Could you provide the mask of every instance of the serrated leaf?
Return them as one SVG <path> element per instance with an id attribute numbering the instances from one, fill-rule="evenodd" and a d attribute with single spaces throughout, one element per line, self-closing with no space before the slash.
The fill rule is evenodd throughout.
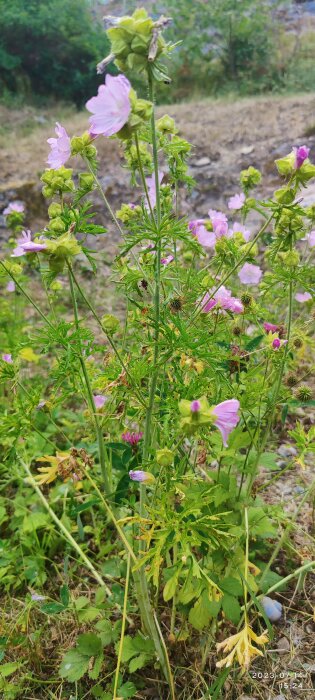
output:
<path id="1" fill-rule="evenodd" d="M 130 663 L 129 664 L 129 672 L 132 673 L 142 668 L 148 663 L 152 660 L 152 656 L 149 655 L 144 653 L 142 653 L 137 656 L 131 659 Z"/>
<path id="2" fill-rule="evenodd" d="M 236 597 L 242 596 L 243 592 L 243 589 L 241 581 L 231 576 L 229 577 L 224 578 L 222 582 L 220 580 L 220 587 L 223 591 Z"/>
<path id="3" fill-rule="evenodd" d="M 94 661 L 93 668 L 89 670 L 88 674 L 89 676 L 92 680 L 96 680 L 98 677 L 100 673 L 103 661 L 103 653 L 100 653 L 95 659 Z"/>
<path id="4" fill-rule="evenodd" d="M 221 605 L 221 601 L 209 601 L 208 593 L 205 589 L 202 594 L 195 603 L 191 609 L 189 613 L 189 621 L 196 630 L 201 630 L 208 625 L 211 618 L 216 617 L 220 609 Z"/>
<path id="5" fill-rule="evenodd" d="M 137 692 L 137 688 L 136 687 L 132 682 L 129 681 L 125 683 L 118 689 L 117 694 L 117 696 L 124 699 L 132 698 Z"/>
<path id="6" fill-rule="evenodd" d="M 52 602 L 50 603 L 46 603 L 41 606 L 41 611 L 47 614 L 58 614 L 64 611 L 65 609 L 64 605 L 61 603 L 56 602 Z"/>
<path id="7" fill-rule="evenodd" d="M 222 601 L 222 608 L 224 613 L 229 620 L 235 624 L 239 622 L 241 615 L 241 608 L 237 599 L 233 596 L 228 594 L 224 594 Z"/>
<path id="8" fill-rule="evenodd" d="M 260 456 L 259 461 L 259 466 L 272 470 L 278 470 L 279 468 L 276 462 L 277 458 L 278 458 L 277 454 L 276 454 L 272 452 L 265 452 Z"/>
<path id="9" fill-rule="evenodd" d="M 107 620 L 101 620 L 96 623 L 95 627 L 97 630 L 99 634 L 98 635 L 101 640 L 101 642 L 103 646 L 107 646 L 112 643 L 113 639 L 113 634 L 112 627 L 111 623 Z"/>
<path id="10" fill-rule="evenodd" d="M 101 653 L 102 647 L 100 638 L 93 633 L 85 633 L 78 636 L 77 643 L 77 649 L 79 653 L 85 655 L 89 657 L 96 656 Z"/>
<path id="11" fill-rule="evenodd" d="M 167 581 L 164 587 L 163 594 L 164 601 L 168 601 L 173 598 L 176 592 L 178 585 L 178 581 L 179 571 L 176 571 L 174 575 Z"/>
<path id="12" fill-rule="evenodd" d="M 70 594 L 68 586 L 65 584 L 63 584 L 60 589 L 60 600 L 64 607 L 68 607 L 70 598 Z"/>
<path id="13" fill-rule="evenodd" d="M 90 661 L 90 657 L 81 654 L 75 649 L 70 649 L 65 655 L 61 663 L 59 670 L 59 674 L 62 678 L 66 678 L 70 682 L 74 682 L 79 680 L 87 672 L 89 665 Z"/>
<path id="14" fill-rule="evenodd" d="M 46 527 L 50 519 L 48 514 L 40 511 L 25 515 L 23 522 L 22 529 L 24 533 L 34 532 L 36 530 L 41 528 Z"/>

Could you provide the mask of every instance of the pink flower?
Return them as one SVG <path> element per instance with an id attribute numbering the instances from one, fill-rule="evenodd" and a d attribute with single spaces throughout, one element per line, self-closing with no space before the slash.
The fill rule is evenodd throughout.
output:
<path id="1" fill-rule="evenodd" d="M 14 281 L 10 280 L 7 284 L 6 289 L 10 293 L 15 291 L 15 285 Z"/>
<path id="2" fill-rule="evenodd" d="M 241 282 L 241 283 L 249 285 L 258 285 L 262 275 L 262 271 L 259 266 L 254 265 L 249 263 L 245 263 L 239 271 L 238 276 Z"/>
<path id="3" fill-rule="evenodd" d="M 310 293 L 306 292 L 302 293 L 296 293 L 295 298 L 295 300 L 299 302 L 299 303 L 303 303 L 308 301 L 312 299 L 312 295 Z"/>
<path id="4" fill-rule="evenodd" d="M 307 240 L 310 247 L 315 247 L 315 230 L 313 230 L 306 236 L 306 240 Z"/>
<path id="5" fill-rule="evenodd" d="M 234 313 L 242 313 L 244 309 L 242 302 L 237 298 L 232 296 L 231 291 L 227 289 L 222 285 L 215 293 L 211 292 L 207 292 L 204 296 L 202 302 L 202 311 L 207 314 L 211 309 L 217 305 L 223 309 L 228 310 Z"/>
<path id="6" fill-rule="evenodd" d="M 161 259 L 161 264 L 166 266 L 167 265 L 174 260 L 174 256 L 173 255 L 169 255 L 166 257 Z"/>
<path id="7" fill-rule="evenodd" d="M 121 437 L 123 441 L 133 446 L 137 445 L 139 443 L 143 436 L 143 432 L 132 432 L 126 431 L 128 432 L 123 433 Z"/>
<path id="8" fill-rule="evenodd" d="M 2 355 L 2 360 L 7 363 L 9 364 L 13 364 L 13 362 L 12 355 L 9 353 L 5 353 L 3 354 Z"/>
<path id="9" fill-rule="evenodd" d="M 292 148 L 295 155 L 295 169 L 299 169 L 303 164 L 306 159 L 308 158 L 310 150 L 307 146 L 303 145 L 305 146 L 296 147 Z"/>
<path id="10" fill-rule="evenodd" d="M 94 398 L 94 402 L 96 409 L 100 409 L 104 406 L 105 402 L 109 399 L 106 396 L 102 395 L 94 395 L 93 398 Z"/>
<path id="11" fill-rule="evenodd" d="M 231 399 L 222 402 L 213 408 L 213 412 L 216 418 L 214 425 L 220 430 L 222 436 L 223 442 L 224 447 L 226 447 L 229 434 L 235 428 L 238 423 L 240 419 L 238 412 L 240 405 L 239 401 L 235 399 Z"/>
<path id="12" fill-rule="evenodd" d="M 90 125 L 90 134 L 95 136 L 99 135 L 110 136 L 120 131 L 127 122 L 131 111 L 131 105 L 129 95 L 131 88 L 129 81 L 124 75 L 112 76 L 108 74 L 105 80 L 105 85 L 101 85 L 98 89 L 98 95 L 87 101 L 86 106 L 87 110 L 93 114 L 89 119 Z"/>
<path id="13" fill-rule="evenodd" d="M 228 204 L 228 208 L 234 210 L 238 210 L 242 208 L 245 202 L 246 198 L 244 193 L 240 193 L 233 196 L 229 199 Z"/>
<path id="14" fill-rule="evenodd" d="M 23 213 L 25 209 L 24 204 L 19 201 L 15 201 L 11 203 L 4 209 L 3 214 L 5 216 L 7 216 L 12 213 Z"/>
<path id="15" fill-rule="evenodd" d="M 153 474 L 146 472 L 142 470 L 132 470 L 130 471 L 129 472 L 129 476 L 131 480 L 141 482 L 151 482 L 151 483 L 155 481 Z"/>
<path id="16" fill-rule="evenodd" d="M 197 239 L 200 244 L 201 245 L 206 248 L 213 248 L 215 244 L 216 240 L 216 236 L 215 236 L 214 232 L 207 230 L 204 224 L 204 220 L 200 219 L 198 220 L 194 220 L 189 223 L 189 227 L 193 234 Z"/>
<path id="17" fill-rule="evenodd" d="M 264 330 L 268 333 L 270 333 L 268 332 L 274 333 L 277 331 L 278 331 L 279 326 L 276 325 L 268 322 L 264 322 L 263 325 Z"/>
<path id="18" fill-rule="evenodd" d="M 17 241 L 17 247 L 15 248 L 11 257 L 20 257 L 28 253 L 32 253 L 39 252 L 46 249 L 46 245 L 42 243 L 35 241 L 31 241 L 31 230 L 26 230 L 28 231 L 23 231 L 21 237 Z"/>
<path id="19" fill-rule="evenodd" d="M 288 343 L 288 340 L 281 340 L 281 339 L 277 337 L 273 339 L 272 344 L 272 348 L 275 350 L 279 350 L 280 348 Z"/>
<path id="20" fill-rule="evenodd" d="M 58 169 L 66 163 L 69 158 L 71 154 L 71 143 L 70 138 L 65 128 L 61 126 L 57 121 L 55 131 L 57 138 L 49 138 L 47 141 L 50 146 L 51 150 L 47 158 L 47 162 L 50 167 L 54 169 Z"/>
<path id="21" fill-rule="evenodd" d="M 238 299 L 234 297 L 231 297 L 229 301 L 225 307 L 227 311 L 228 310 L 234 313 L 243 313 L 244 309 L 242 302 Z"/>
<path id="22" fill-rule="evenodd" d="M 216 238 L 219 238 L 228 235 L 228 221 L 226 215 L 221 212 L 216 210 L 210 209 L 208 213 L 209 217 L 211 221 Z"/>
<path id="23" fill-rule="evenodd" d="M 191 402 L 190 409 L 192 413 L 196 413 L 200 411 L 201 405 L 200 401 L 198 400 L 194 400 Z"/>
<path id="24" fill-rule="evenodd" d="M 236 222 L 232 225 L 234 226 L 229 230 L 230 236 L 232 236 L 238 233 L 242 234 L 245 241 L 248 242 L 250 238 L 251 234 L 251 231 L 244 226 L 243 224 Z"/>
<path id="25" fill-rule="evenodd" d="M 156 205 L 156 186 L 155 175 L 153 172 L 153 175 L 148 178 L 146 178 L 146 182 L 148 190 L 148 194 L 152 210 Z M 165 174 L 161 171 L 158 171 L 158 177 L 159 183 L 160 185 Z M 146 201 L 145 205 L 148 210 L 149 208 L 148 203 Z"/>

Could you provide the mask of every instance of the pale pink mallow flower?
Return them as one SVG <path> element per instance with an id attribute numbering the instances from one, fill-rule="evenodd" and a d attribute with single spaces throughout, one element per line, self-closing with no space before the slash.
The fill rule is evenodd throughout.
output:
<path id="1" fill-rule="evenodd" d="M 200 245 L 206 248 L 214 248 L 216 241 L 216 237 L 214 231 L 208 231 L 204 224 L 206 220 L 200 219 L 198 220 L 193 220 L 188 223 L 189 227 L 192 233 L 197 239 Z"/>
<path id="2" fill-rule="evenodd" d="M 244 206 L 246 198 L 244 193 L 239 193 L 241 194 L 236 194 L 229 199 L 228 204 L 228 208 L 232 210 L 239 210 Z"/>
<path id="3" fill-rule="evenodd" d="M 11 280 L 7 283 L 6 287 L 6 291 L 11 292 L 9 293 L 15 292 L 16 286 L 15 288 L 15 284 L 13 280 Z"/>
<path id="4" fill-rule="evenodd" d="M 94 395 L 93 398 L 96 409 L 100 409 L 104 406 L 105 402 L 109 399 L 106 396 L 102 395 Z"/>
<path id="5" fill-rule="evenodd" d="M 168 255 L 168 256 L 161 258 L 161 264 L 165 266 L 166 266 L 174 260 L 174 256 L 172 255 Z"/>
<path id="6" fill-rule="evenodd" d="M 223 442 L 224 447 L 227 447 L 227 441 L 230 433 L 237 425 L 240 419 L 238 412 L 240 405 L 239 401 L 235 399 L 231 399 L 222 402 L 213 408 L 213 413 L 216 419 L 214 424 L 220 431 L 222 436 Z"/>
<path id="7" fill-rule="evenodd" d="M 242 283 L 248 285 L 258 285 L 260 281 L 262 275 L 262 271 L 260 267 L 249 263 L 245 263 L 239 271 L 238 276 L 241 282 Z"/>
<path id="8" fill-rule="evenodd" d="M 214 233 L 216 238 L 220 238 L 224 236 L 228 236 L 228 222 L 227 218 L 225 214 L 221 212 L 216 210 L 210 209 L 208 213 L 210 220 L 212 224 Z"/>
<path id="9" fill-rule="evenodd" d="M 7 363 L 9 364 L 13 364 L 13 362 L 12 355 L 9 353 L 5 353 L 3 354 L 2 355 L 2 360 Z"/>
<path id="10" fill-rule="evenodd" d="M 25 209 L 24 203 L 19 201 L 15 201 L 11 203 L 4 209 L 3 214 L 5 216 L 7 216 L 13 213 L 23 213 Z"/>
<path id="11" fill-rule="evenodd" d="M 274 333 L 278 331 L 279 327 L 279 326 L 268 322 L 264 322 L 263 325 L 264 330 L 268 333 Z"/>
<path id="12" fill-rule="evenodd" d="M 105 85 L 100 85 L 98 89 L 98 94 L 87 101 L 86 106 L 87 110 L 93 114 L 89 119 L 90 125 L 90 135 L 95 136 L 101 135 L 108 136 L 113 135 L 120 131 L 127 122 L 131 111 L 131 104 L 129 96 L 131 88 L 131 84 L 124 75 L 112 76 L 108 74 L 105 80 Z"/>
<path id="13" fill-rule="evenodd" d="M 296 293 L 295 298 L 296 301 L 300 303 L 303 303 L 311 300 L 312 299 L 312 295 L 310 293 L 306 292 L 302 293 Z"/>
<path id="14" fill-rule="evenodd" d="M 130 470 L 129 472 L 129 476 L 132 481 L 151 483 L 152 483 L 156 480 L 155 479 L 154 475 L 148 472 L 141 470 Z"/>
<path id="15" fill-rule="evenodd" d="M 146 182 L 148 191 L 148 195 L 150 203 L 152 210 L 156 205 L 156 186 L 155 173 L 153 173 L 153 175 L 147 178 L 146 177 Z M 164 175 L 163 171 L 158 171 L 158 177 L 159 185 L 160 185 L 163 179 Z M 147 210 L 149 210 L 149 206 L 147 202 L 145 204 Z"/>
<path id="16" fill-rule="evenodd" d="M 315 230 L 312 230 L 306 237 L 308 244 L 311 248 L 314 247 L 315 247 Z"/>
<path id="17" fill-rule="evenodd" d="M 212 291 L 206 293 L 203 298 L 202 303 L 202 312 L 207 313 L 210 311 L 216 306 L 218 306 L 224 310 L 233 312 L 234 313 L 242 313 L 244 309 L 242 302 L 237 298 L 232 296 L 231 290 L 226 289 L 223 284 L 214 294 Z"/>
<path id="18" fill-rule="evenodd" d="M 71 141 L 66 129 L 57 122 L 56 121 L 56 126 L 55 131 L 57 138 L 49 138 L 47 141 L 51 149 L 47 159 L 47 163 L 51 169 L 58 169 L 63 166 L 67 162 L 71 155 Z"/>
<path id="19" fill-rule="evenodd" d="M 40 242 L 40 240 L 36 241 L 32 241 L 31 236 L 31 230 L 23 231 L 21 237 L 17 239 L 17 247 L 13 251 L 11 257 L 20 257 L 28 253 L 33 253 L 40 252 L 46 249 L 46 245 Z"/>
<path id="20" fill-rule="evenodd" d="M 295 169 L 299 169 L 303 165 L 304 161 L 308 158 L 310 150 L 311 149 L 304 145 L 302 146 L 293 148 L 293 151 L 295 155 Z"/>
<path id="21" fill-rule="evenodd" d="M 247 242 L 249 241 L 251 235 L 251 231 L 244 226 L 243 224 L 236 222 L 235 222 L 232 227 L 229 231 L 229 237 L 231 237 L 238 233 L 241 233 L 246 243 Z"/>

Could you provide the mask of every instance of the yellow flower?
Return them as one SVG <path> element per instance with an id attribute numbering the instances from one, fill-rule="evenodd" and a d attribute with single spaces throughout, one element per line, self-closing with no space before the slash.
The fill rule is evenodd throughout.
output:
<path id="1" fill-rule="evenodd" d="M 240 632 L 229 637 L 216 645 L 218 651 L 222 649 L 224 653 L 230 652 L 226 657 L 216 663 L 217 668 L 227 667 L 227 668 L 231 666 L 236 656 L 239 664 L 244 670 L 248 668 L 251 662 L 251 658 L 258 655 L 263 656 L 263 652 L 252 644 L 252 641 L 259 645 L 264 645 L 269 641 L 266 632 L 259 636 L 256 635 L 246 622 L 244 628 Z"/>

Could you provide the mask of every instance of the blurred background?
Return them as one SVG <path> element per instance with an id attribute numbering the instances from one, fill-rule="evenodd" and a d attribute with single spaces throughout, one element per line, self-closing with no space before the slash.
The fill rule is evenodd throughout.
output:
<path id="1" fill-rule="evenodd" d="M 171 85 L 160 84 L 157 96 L 159 116 L 167 111 L 175 119 L 183 136 L 191 142 L 190 172 L 196 183 L 191 193 L 182 192 L 180 213 L 203 217 L 210 208 L 226 208 L 226 199 L 239 189 L 239 171 L 252 164 L 264 173 L 260 196 L 268 196 L 279 183 L 273 160 L 291 151 L 292 145 L 308 144 L 313 158 L 315 146 L 315 1 L 271 0 L 0 0 L 0 242 L 7 237 L 4 218 L 1 213 L 10 201 L 17 199 L 24 201 L 27 212 L 27 226 L 36 232 L 45 225 L 47 213 L 39 178 L 46 165 L 48 150 L 47 139 L 54 135 L 55 121 L 61 122 L 71 136 L 88 130 L 88 115 L 84 105 L 105 78 L 96 74 L 96 64 L 109 53 L 103 19 L 104 15 L 120 16 L 142 6 L 157 17 L 162 13 L 174 19 L 166 32 L 169 42 L 180 42 L 174 51 L 169 71 L 172 77 Z M 101 183 L 114 208 L 119 208 L 122 201 L 137 201 L 141 193 L 132 189 L 127 171 L 122 166 L 121 151 L 117 140 L 100 138 L 97 143 Z M 109 259 L 114 255 L 116 231 L 111 231 L 106 248 Z M 131 76 L 133 85 L 145 98 L 146 88 L 140 77 Z M 95 193 L 94 207 L 102 221 L 102 204 Z M 83 164 L 74 160 L 70 163 L 76 172 Z M 315 188 L 306 195 L 314 202 Z"/>

